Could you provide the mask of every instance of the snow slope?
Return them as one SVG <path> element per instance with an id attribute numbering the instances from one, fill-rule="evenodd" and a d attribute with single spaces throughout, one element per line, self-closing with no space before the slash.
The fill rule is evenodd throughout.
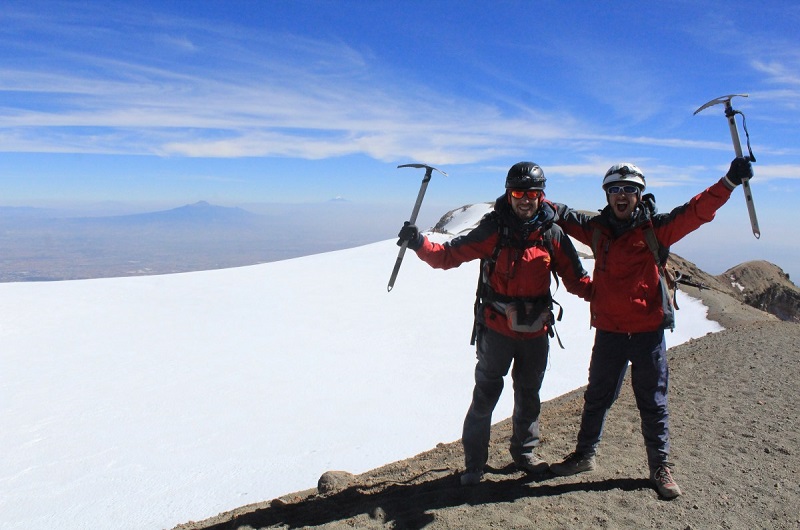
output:
<path id="1" fill-rule="evenodd" d="M 173 275 L 60 282 L 0 284 L 0 529 L 34 529 L 103 527 L 125 529 L 164 528 L 313 486 L 325 470 L 336 469 L 357 473 L 431 449 L 436 443 L 457 440 L 471 394 L 474 351 L 469 345 L 477 267 L 473 262 L 451 271 L 433 270 L 408 252 L 392 293 L 385 288 L 398 250 L 393 240 L 361 247 L 250 267 Z M 566 311 L 558 329 L 566 350 L 553 343 L 542 397 L 547 400 L 584 384 L 592 340 L 587 304 L 561 289 L 555 295 Z M 706 319 L 702 303 L 681 297 L 678 331 L 667 336 L 670 346 L 721 328 Z M 472 226 L 483 212 L 475 209 L 452 221 L 455 228 Z M 505 392 L 495 414 L 496 422 L 511 414 L 511 392 Z"/>

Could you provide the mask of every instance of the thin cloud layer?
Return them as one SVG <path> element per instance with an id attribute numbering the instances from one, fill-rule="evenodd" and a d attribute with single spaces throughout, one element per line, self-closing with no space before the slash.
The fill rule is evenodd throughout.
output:
<path id="1" fill-rule="evenodd" d="M 469 164 L 512 155 L 535 143 L 538 149 L 581 152 L 588 143 L 642 144 L 657 147 L 724 148 L 724 144 L 665 136 L 608 134 L 606 124 L 591 124 L 591 117 L 505 98 L 486 103 L 456 94 L 441 92 L 417 79 L 405 78 L 368 52 L 341 41 L 225 24 L 213 26 L 202 20 L 164 16 L 152 18 L 134 11 L 128 18 L 85 10 L 64 19 L 11 12 L 18 29 L 3 39 L 20 47 L 22 35 L 50 35 L 33 46 L 34 53 L 48 58 L 44 63 L 17 64 L 0 68 L 0 91 L 18 96 L 3 106 L 4 150 L 30 152 L 122 153 L 198 157 L 287 157 L 314 160 L 360 153 L 385 162 L 407 157 L 440 163 Z M 659 78 L 617 74 L 633 57 L 627 52 L 611 54 L 607 48 L 598 48 L 594 54 L 569 53 L 587 81 L 603 88 L 593 95 L 618 109 L 625 108 L 637 115 L 636 121 L 650 118 L 664 103 L 653 104 Z"/>
<path id="2" fill-rule="evenodd" d="M 384 165 L 413 160 L 458 168 L 476 176 L 464 186 L 486 186 L 482 168 L 504 166 L 521 159 L 533 159 L 546 166 L 573 169 L 564 177 L 593 178 L 617 159 L 633 159 L 663 168 L 653 186 L 678 187 L 705 182 L 733 154 L 720 107 L 693 118 L 692 111 L 713 97 L 740 90 L 751 95 L 736 102 L 749 115 L 759 160 L 759 174 L 774 179 L 797 179 L 797 94 L 800 51 L 786 31 L 798 11 L 765 6 L 746 29 L 735 23 L 744 7 L 732 4 L 725 16 L 709 14 L 703 6 L 688 5 L 659 8 L 571 10 L 567 7 L 482 10 L 465 6 L 446 28 L 435 24 L 442 11 L 431 5 L 412 21 L 391 7 L 357 10 L 315 3 L 305 15 L 290 5 L 229 3 L 223 11 L 212 5 L 174 12 L 156 3 L 85 5 L 44 1 L 35 6 L 12 1 L 0 16 L 0 151 L 8 153 L 126 155 L 169 159 L 290 160 L 297 164 L 365 158 Z M 670 17 L 669 29 L 653 17 L 655 10 Z M 524 21 L 536 19 L 535 31 Z M 763 40 L 767 27 L 774 38 Z"/>

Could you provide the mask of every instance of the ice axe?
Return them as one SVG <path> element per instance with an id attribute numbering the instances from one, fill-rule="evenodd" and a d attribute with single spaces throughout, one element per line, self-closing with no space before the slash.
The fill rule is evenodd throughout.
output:
<path id="1" fill-rule="evenodd" d="M 447 177 L 446 173 L 434 167 L 423 164 L 404 164 L 397 167 L 404 168 L 408 167 L 415 168 L 425 168 L 426 170 L 418 195 L 416 202 L 414 206 L 409 220 L 409 224 L 415 224 L 419 212 L 421 204 L 433 171 L 437 171 Z M 398 254 L 388 285 L 387 290 L 391 291 L 397 276 L 406 250 L 408 245 L 408 241 L 403 241 Z"/>
<path id="2" fill-rule="evenodd" d="M 731 103 L 731 98 L 737 96 L 748 97 L 748 94 L 732 94 L 717 98 L 706 103 L 696 110 L 694 115 L 711 106 L 722 103 L 725 105 L 725 115 L 728 121 L 729 126 L 735 152 L 737 157 L 743 156 L 737 125 L 735 119 L 735 114 L 741 114 L 743 118 L 743 125 L 747 139 L 747 144 L 750 162 L 755 162 L 756 160 L 750 147 L 749 135 L 743 113 L 732 108 Z M 756 238 L 760 238 L 760 231 L 754 205 L 751 188 L 749 182 L 749 177 L 742 179 L 742 185 L 745 197 L 753 233 Z"/>

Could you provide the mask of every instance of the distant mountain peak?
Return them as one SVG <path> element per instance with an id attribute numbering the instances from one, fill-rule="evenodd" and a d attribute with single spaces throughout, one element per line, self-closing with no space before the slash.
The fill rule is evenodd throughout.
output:
<path id="1" fill-rule="evenodd" d="M 182 224 L 191 223 L 237 223 L 244 222 L 258 218 L 258 215 L 238 207 L 229 207 L 214 205 L 206 201 L 202 200 L 194 203 L 166 210 L 152 212 L 102 218 L 92 218 L 91 222 L 98 223 L 106 221 L 117 223 L 147 224 L 158 223 L 178 223 Z"/>
<path id="2" fill-rule="evenodd" d="M 214 205 L 206 201 L 202 200 L 194 203 L 162 212 L 157 212 L 154 214 L 173 218 L 173 220 L 186 220 L 227 221 L 238 220 L 255 216 L 256 215 L 239 207 L 230 207 Z"/>

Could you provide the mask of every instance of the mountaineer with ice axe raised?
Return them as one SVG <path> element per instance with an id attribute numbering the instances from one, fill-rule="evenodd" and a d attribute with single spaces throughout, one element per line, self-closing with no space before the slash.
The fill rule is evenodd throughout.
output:
<path id="1" fill-rule="evenodd" d="M 674 465 L 670 461 L 669 413 L 667 404 L 668 370 L 664 329 L 674 327 L 674 310 L 665 279 L 665 262 L 671 245 L 714 218 L 716 211 L 728 201 L 734 189 L 753 176 L 749 158 L 736 157 L 726 175 L 686 203 L 667 213 L 657 213 L 654 196 L 644 193 L 646 186 L 645 173 L 630 162 L 617 163 L 608 169 L 602 181 L 606 205 L 598 215 L 590 216 L 563 205 L 557 205 L 558 223 L 568 235 L 591 247 L 595 255 L 590 306 L 591 324 L 596 330 L 589 368 L 589 377 L 575 450 L 561 462 L 549 465 L 555 475 L 566 476 L 593 470 L 608 411 L 618 396 L 629 362 L 631 366 L 631 382 L 639 412 L 651 481 L 662 498 L 674 498 L 682 493 L 672 475 Z"/>
<path id="2" fill-rule="evenodd" d="M 434 268 L 449 269 L 469 261 L 481 259 L 481 269 L 475 306 L 475 322 L 472 342 L 477 345 L 477 361 L 472 402 L 464 421 L 462 438 L 466 470 L 460 477 L 462 486 L 474 485 L 481 481 L 487 461 L 492 413 L 503 390 L 503 379 L 513 364 L 514 407 L 510 453 L 517 467 L 531 473 L 545 472 L 549 465 L 535 453 L 539 440 L 540 389 L 547 366 L 550 336 L 554 333 L 553 301 L 550 291 L 550 273 L 559 274 L 568 291 L 588 300 L 591 290 L 591 282 L 570 240 L 558 226 L 553 224 L 555 209 L 544 197 L 545 177 L 541 168 L 533 162 L 521 162 L 512 166 L 506 176 L 505 193 L 496 200 L 493 211 L 485 216 L 474 230 L 442 244 L 430 241 L 412 222 L 406 222 L 400 231 L 398 245 L 414 250 L 418 257 Z M 423 296 L 436 293 L 419 293 Z"/>

